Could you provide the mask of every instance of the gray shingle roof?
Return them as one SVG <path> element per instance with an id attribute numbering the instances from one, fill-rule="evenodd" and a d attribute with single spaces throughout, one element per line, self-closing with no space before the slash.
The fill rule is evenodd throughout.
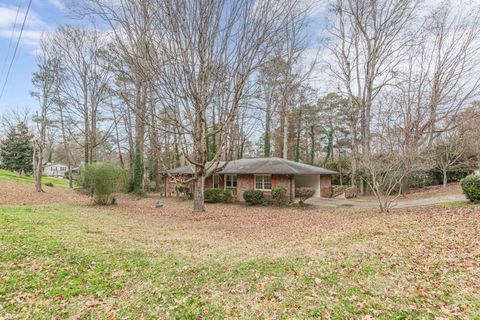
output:
<path id="1" fill-rule="evenodd" d="M 273 157 L 269 158 L 260 158 L 244 159 L 229 161 L 228 164 L 218 173 L 225 174 L 283 174 L 287 175 L 316 174 L 327 175 L 336 174 L 337 172 L 319 167 L 300 163 L 280 158 Z M 184 166 L 167 171 L 171 174 L 193 174 L 194 170 L 193 166 Z M 219 166 L 220 168 L 225 164 L 222 161 Z"/>

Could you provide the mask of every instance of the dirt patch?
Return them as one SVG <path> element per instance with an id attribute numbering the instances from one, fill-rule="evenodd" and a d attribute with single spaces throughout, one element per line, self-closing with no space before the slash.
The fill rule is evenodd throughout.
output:
<path id="1" fill-rule="evenodd" d="M 433 197 L 449 195 L 456 194 L 462 194 L 462 189 L 459 183 L 449 183 L 445 189 L 442 185 L 430 186 L 422 188 L 411 189 L 407 191 L 405 195 L 400 196 L 398 199 L 399 201 L 404 200 L 410 200 L 423 199 Z M 362 196 L 358 199 L 365 200 L 375 200 L 375 196 L 371 195 L 366 196 Z"/>

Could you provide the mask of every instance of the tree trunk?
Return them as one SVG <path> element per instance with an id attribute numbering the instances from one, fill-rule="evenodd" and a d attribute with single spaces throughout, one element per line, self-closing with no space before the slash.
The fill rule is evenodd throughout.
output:
<path id="1" fill-rule="evenodd" d="M 288 114 L 285 112 L 284 118 L 285 117 L 284 121 L 283 138 L 283 156 L 282 154 L 283 159 L 287 159 L 288 157 Z"/>
<path id="2" fill-rule="evenodd" d="M 161 187 L 160 166 L 160 154 L 159 137 L 156 118 L 157 117 L 156 113 L 155 102 L 152 88 L 150 90 L 150 114 L 151 118 L 150 137 L 151 158 L 152 168 L 154 172 L 153 173 L 155 181 L 155 191 L 159 191 Z"/>
<path id="3" fill-rule="evenodd" d="M 446 188 L 447 187 L 448 179 L 447 174 L 447 170 L 445 169 L 443 169 L 443 188 Z"/>
<path id="4" fill-rule="evenodd" d="M 146 92 L 141 83 L 138 79 L 136 83 L 135 112 L 135 150 L 133 174 L 134 180 L 134 193 L 140 193 L 145 190 L 143 190 L 143 184 L 144 166 L 143 162 L 144 148 L 145 116 Z"/>
<path id="5" fill-rule="evenodd" d="M 267 104 L 267 106 L 265 116 L 265 125 L 264 144 L 264 157 L 270 157 L 271 155 L 271 143 L 270 139 L 271 139 L 270 135 L 271 117 L 271 108 L 270 104 Z"/>
<path id="6" fill-rule="evenodd" d="M 63 113 L 63 106 L 60 106 L 59 110 L 60 116 L 60 121 L 62 136 L 63 144 L 67 159 L 68 170 L 69 176 L 68 174 L 69 184 L 69 189 L 73 188 L 73 183 L 72 170 L 71 165 L 72 167 L 72 162 L 71 155 L 66 136 L 65 125 L 65 123 Z"/>
<path id="7" fill-rule="evenodd" d="M 315 138 L 314 125 L 310 126 L 310 130 L 309 134 L 311 142 L 310 145 L 310 153 L 309 164 L 313 165 L 315 158 Z"/>
<path id="8" fill-rule="evenodd" d="M 300 109 L 298 117 L 297 128 L 296 140 L 295 145 L 295 160 L 297 163 L 300 159 L 300 142 L 301 132 L 301 128 L 302 122 L 301 124 L 302 114 L 301 109 Z"/>
<path id="9" fill-rule="evenodd" d="M 197 179 L 195 182 L 193 210 L 194 213 L 204 212 L 205 211 L 204 200 L 204 186 L 205 176 L 202 174 L 201 176 L 197 177 Z"/>
<path id="10" fill-rule="evenodd" d="M 41 177 L 42 179 L 42 150 L 40 146 L 38 141 L 34 141 L 33 156 L 33 172 L 34 176 L 35 188 L 37 192 L 45 192 L 42 188 Z"/>

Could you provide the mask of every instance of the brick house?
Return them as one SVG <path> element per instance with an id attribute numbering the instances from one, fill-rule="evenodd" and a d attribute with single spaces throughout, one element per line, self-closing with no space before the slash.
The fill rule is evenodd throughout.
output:
<path id="1" fill-rule="evenodd" d="M 271 157 L 273 158 L 264 158 L 242 159 L 219 164 L 218 172 L 210 175 L 205 181 L 205 188 L 215 188 L 230 189 L 235 197 L 239 200 L 243 200 L 243 192 L 250 189 L 261 190 L 268 196 L 273 188 L 281 186 L 285 188 L 292 201 L 295 196 L 295 189 L 301 187 L 307 187 L 316 189 L 315 197 L 332 197 L 331 176 L 337 172 L 318 167 L 300 163 L 280 158 Z M 194 166 L 185 166 L 169 170 L 165 182 L 166 196 L 172 196 L 176 195 L 175 187 L 193 176 Z M 192 191 L 193 183 L 190 183 L 189 187 Z"/>

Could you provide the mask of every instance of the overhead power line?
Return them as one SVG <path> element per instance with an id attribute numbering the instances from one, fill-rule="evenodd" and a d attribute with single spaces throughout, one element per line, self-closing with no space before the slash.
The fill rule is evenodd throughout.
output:
<path id="1" fill-rule="evenodd" d="M 18 17 L 20 11 L 21 5 L 21 1 L 19 1 L 18 4 L 16 13 L 14 23 L 9 41 L 7 52 L 5 56 L 5 58 L 3 62 L 1 71 L 0 73 L 1 77 L 0 79 L 2 79 L 4 74 L 5 68 L 7 64 L 8 58 L 10 56 L 10 52 L 14 36 L 14 33 L 16 28 Z"/>
<path id="2" fill-rule="evenodd" d="M 3 96 L 4 92 L 11 70 L 13 63 L 15 59 L 18 48 L 23 32 L 26 22 L 30 9 L 32 2 L 32 0 L 30 0 L 28 4 L 27 8 L 22 24 L 20 31 L 15 47 L 12 58 L 9 65 L 5 79 L 4 83 L 3 84 L 2 89 L 0 93 L 0 101 Z"/>

